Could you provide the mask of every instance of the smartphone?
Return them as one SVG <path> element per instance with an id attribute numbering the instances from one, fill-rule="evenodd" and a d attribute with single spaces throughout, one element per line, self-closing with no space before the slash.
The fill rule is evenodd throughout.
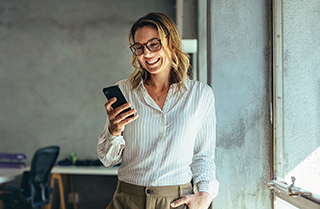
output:
<path id="1" fill-rule="evenodd" d="M 119 86 L 115 85 L 116 86 L 112 86 L 103 88 L 103 92 L 108 100 L 109 100 L 114 97 L 118 98 L 117 99 L 116 102 L 111 105 L 113 109 L 114 109 L 126 103 L 128 103 Z M 130 110 L 131 110 L 131 106 L 120 113 L 121 114 Z M 133 114 L 129 116 L 127 117 L 132 117 L 135 115 Z"/>

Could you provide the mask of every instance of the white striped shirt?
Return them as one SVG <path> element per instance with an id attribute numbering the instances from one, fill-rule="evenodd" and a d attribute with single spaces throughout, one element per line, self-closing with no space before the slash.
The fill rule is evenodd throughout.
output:
<path id="1" fill-rule="evenodd" d="M 179 185 L 190 182 L 192 178 L 196 186 L 195 191 L 207 191 L 213 198 L 217 196 L 219 184 L 215 176 L 215 167 L 214 160 L 216 137 L 216 120 L 213 91 L 208 85 L 188 79 L 185 81 L 186 91 L 178 90 L 177 84 L 172 84 L 169 90 L 162 111 L 148 93 L 142 81 L 136 90 L 132 90 L 132 85 L 124 80 L 117 83 L 125 96 L 132 107 L 136 109 L 139 116 L 136 120 L 126 125 L 122 135 L 118 136 L 112 136 L 108 129 L 109 120 L 107 119 L 104 129 L 99 138 L 97 148 L 97 154 L 102 163 L 107 167 L 113 166 L 123 160 L 118 171 L 118 176 L 119 180 L 136 185 L 145 186 L 156 186 Z M 125 145 L 123 151 L 119 153 L 121 145 Z"/>

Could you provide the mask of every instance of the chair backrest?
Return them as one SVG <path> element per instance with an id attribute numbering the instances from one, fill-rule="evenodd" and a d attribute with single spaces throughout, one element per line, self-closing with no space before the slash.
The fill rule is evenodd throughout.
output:
<path id="1" fill-rule="evenodd" d="M 25 194 L 28 194 L 29 204 L 30 202 L 32 207 L 38 207 L 43 205 L 49 203 L 50 199 L 50 192 L 51 192 L 49 180 L 48 178 L 52 168 L 55 164 L 59 154 L 60 148 L 57 146 L 51 146 L 42 148 L 36 151 L 32 159 L 31 168 L 30 173 L 26 174 L 26 178 L 24 184 L 23 189 L 25 190 Z"/>

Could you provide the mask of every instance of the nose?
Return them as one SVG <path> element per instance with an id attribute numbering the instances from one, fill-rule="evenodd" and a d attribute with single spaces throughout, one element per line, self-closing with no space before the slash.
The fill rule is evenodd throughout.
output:
<path id="1" fill-rule="evenodd" d="M 142 46 L 144 47 L 143 55 L 146 56 L 152 55 L 151 54 L 152 52 L 148 49 L 146 45 Z"/>

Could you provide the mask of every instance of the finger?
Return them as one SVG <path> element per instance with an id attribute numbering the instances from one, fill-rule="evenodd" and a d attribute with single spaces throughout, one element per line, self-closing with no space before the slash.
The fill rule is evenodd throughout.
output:
<path id="1" fill-rule="evenodd" d="M 126 109 L 127 111 L 124 112 L 118 115 L 117 117 L 119 120 L 123 120 L 129 117 L 134 116 L 135 112 L 136 114 L 136 109 L 128 109 L 130 110 Z"/>
<path id="2" fill-rule="evenodd" d="M 120 122 L 119 116 L 118 114 L 115 118 L 115 121 Z"/>
<path id="3" fill-rule="evenodd" d="M 136 120 L 139 116 L 140 115 L 136 114 L 132 117 L 128 117 L 120 122 L 121 125 L 125 125 L 132 122 L 132 121 Z"/>
<path id="4" fill-rule="evenodd" d="M 130 103 L 126 103 L 114 109 L 116 114 L 117 114 L 117 115 L 125 110 L 128 110 L 126 109 L 130 108 L 131 104 Z"/>
<path id="5" fill-rule="evenodd" d="M 187 204 L 185 205 L 188 205 L 188 199 L 186 195 L 185 197 L 184 197 L 180 199 L 176 200 L 169 205 L 174 208 Z"/>
<path id="6" fill-rule="evenodd" d="M 115 103 L 117 101 L 116 97 L 114 97 L 112 98 L 105 103 L 105 106 L 108 116 L 110 113 L 113 109 L 111 105 Z"/>
<path id="7" fill-rule="evenodd" d="M 122 119 L 120 115 L 116 115 L 114 112 L 114 111 L 110 113 L 109 118 L 111 124 L 116 125 L 120 123 L 121 121 L 122 123 L 123 117 Z"/>
<path id="8" fill-rule="evenodd" d="M 110 121 L 109 128 L 110 133 L 115 136 L 117 136 L 121 134 L 121 133 L 124 129 L 125 125 L 133 121 L 134 120 L 135 120 L 140 116 L 137 114 L 134 115 L 136 116 L 120 121 L 116 121 L 116 119 L 115 119 L 112 121 Z"/>
<path id="9" fill-rule="evenodd" d="M 118 123 L 123 120 L 130 115 L 134 114 L 135 110 L 130 109 L 130 103 L 128 103 L 121 105 L 122 106 L 116 108 L 107 115 L 109 115 L 109 119 L 110 121 L 114 121 L 114 119 L 116 123 Z"/>
<path id="10" fill-rule="evenodd" d="M 128 111 L 118 115 L 116 115 L 116 111 L 112 111 L 109 116 L 109 120 L 111 124 L 116 125 L 124 126 L 125 125 L 131 122 L 137 118 L 138 118 L 139 115 L 138 114 L 134 114 L 136 113 L 136 109 L 130 109 Z M 133 117 L 130 117 L 131 116 Z"/>

